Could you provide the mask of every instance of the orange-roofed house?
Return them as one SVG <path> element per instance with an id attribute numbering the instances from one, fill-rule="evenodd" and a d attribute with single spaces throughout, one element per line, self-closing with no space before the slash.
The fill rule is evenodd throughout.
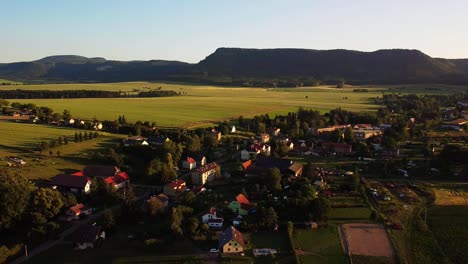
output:
<path id="1" fill-rule="evenodd" d="M 66 211 L 66 215 L 70 217 L 74 220 L 78 220 L 81 214 L 82 215 L 90 215 L 92 212 L 92 208 L 88 207 L 80 203 L 71 207 Z"/>
<path id="2" fill-rule="evenodd" d="M 175 197 L 184 192 L 185 192 L 186 188 L 187 188 L 186 183 L 184 180 L 178 179 L 178 180 L 165 184 L 163 189 L 163 193 L 168 196 L 171 197 Z"/>
<path id="3" fill-rule="evenodd" d="M 252 160 L 248 160 L 246 161 L 241 164 L 241 169 L 242 167 L 243 172 L 246 172 L 248 168 L 250 168 L 252 165 Z"/>
<path id="4" fill-rule="evenodd" d="M 182 164 L 182 168 L 191 170 L 197 167 L 195 159 L 191 157 L 187 157 L 187 159 L 183 160 Z"/>
<path id="5" fill-rule="evenodd" d="M 253 206 L 247 198 L 242 194 L 238 194 L 240 195 L 236 196 L 236 199 L 231 202 L 228 206 L 228 208 L 232 210 L 235 213 L 237 213 L 242 216 L 248 215 L 248 214 L 253 208 Z"/>

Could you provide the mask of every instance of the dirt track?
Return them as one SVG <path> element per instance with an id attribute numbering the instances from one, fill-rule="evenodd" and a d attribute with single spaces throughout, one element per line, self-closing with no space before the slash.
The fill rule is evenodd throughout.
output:
<path id="1" fill-rule="evenodd" d="M 389 238 L 387 233 L 382 225 L 374 224 L 368 224 L 355 223 L 351 224 L 343 224 L 342 226 L 344 233 L 345 238 L 351 254 L 354 255 L 374 256 L 391 257 L 393 254 L 393 249 Z"/>

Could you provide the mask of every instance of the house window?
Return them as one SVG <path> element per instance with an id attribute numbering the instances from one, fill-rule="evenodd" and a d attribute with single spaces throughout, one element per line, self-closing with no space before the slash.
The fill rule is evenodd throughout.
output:
<path id="1" fill-rule="evenodd" d="M 238 251 L 238 248 L 235 248 L 235 251 Z"/>
<path id="2" fill-rule="evenodd" d="M 228 248 L 228 251 L 230 251 L 230 248 Z"/>
<path id="3" fill-rule="evenodd" d="M 233 244 L 236 246 L 237 246 L 237 243 Z"/>
<path id="4" fill-rule="evenodd" d="M 229 246 L 231 246 L 231 243 L 229 243 Z"/>

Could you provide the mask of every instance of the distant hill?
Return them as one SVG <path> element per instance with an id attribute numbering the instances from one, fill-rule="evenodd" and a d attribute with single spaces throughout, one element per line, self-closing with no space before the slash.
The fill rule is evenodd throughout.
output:
<path id="1" fill-rule="evenodd" d="M 229 76 L 235 78 L 285 78 L 314 79 L 336 81 L 342 79 L 352 83 L 376 83 L 435 82 L 466 82 L 468 78 L 468 60 L 457 60 L 435 59 L 417 50 L 404 50 L 400 49 L 388 50 L 380 50 L 373 52 L 364 52 L 348 50 L 318 50 L 296 49 L 255 49 L 219 48 L 196 66 L 198 70 L 206 75 L 217 76 Z"/>
<path id="2" fill-rule="evenodd" d="M 82 56 L 68 55 L 50 56 L 36 61 L 0 64 L 0 78 L 15 80 L 74 81 L 80 82 L 93 81 L 108 82 L 146 80 L 172 80 L 256 86 L 266 86 L 277 85 L 284 86 L 309 85 L 319 82 L 334 83 L 344 80 L 348 83 L 355 84 L 378 83 L 428 83 L 433 82 L 455 84 L 468 84 L 468 59 L 453 59 L 433 58 L 417 50 L 392 49 L 367 52 L 348 50 L 273 49 L 258 49 L 220 48 L 197 64 L 192 64 L 176 61 L 153 60 L 147 61 L 112 61 L 101 58 L 87 58 Z"/>
<path id="3" fill-rule="evenodd" d="M 190 64 L 177 61 L 164 61 L 160 60 L 142 61 L 109 61 L 103 58 L 87 58 L 82 56 L 68 55 L 60 55 L 47 57 L 31 62 L 23 62 L 4 64 L 0 64 L 0 78 L 19 80 L 69 81 L 95 81 L 108 82 L 127 81 L 146 80 L 165 79 L 173 75 L 186 72 Z"/>

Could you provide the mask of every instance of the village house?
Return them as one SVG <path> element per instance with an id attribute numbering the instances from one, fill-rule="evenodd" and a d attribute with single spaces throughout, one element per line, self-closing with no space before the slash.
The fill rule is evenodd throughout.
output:
<path id="1" fill-rule="evenodd" d="M 184 180 L 179 179 L 172 182 L 165 184 L 163 188 L 163 193 L 167 196 L 171 197 L 175 197 L 184 192 L 187 188 L 186 183 Z"/>
<path id="2" fill-rule="evenodd" d="M 345 154 L 351 154 L 352 152 L 352 145 L 344 143 L 324 142 L 321 143 L 321 148 L 319 148 L 319 151 L 322 152 L 326 153 Z"/>
<path id="3" fill-rule="evenodd" d="M 197 165 L 196 166 L 196 162 L 195 159 L 191 157 L 188 157 L 182 161 L 182 168 L 190 170 L 195 169 Z"/>
<path id="4" fill-rule="evenodd" d="M 272 136 L 276 137 L 279 136 L 281 130 L 280 129 L 280 128 L 273 127 L 268 129 L 268 133 Z"/>
<path id="5" fill-rule="evenodd" d="M 254 207 L 250 202 L 243 194 L 239 194 L 228 206 L 229 209 L 235 213 L 237 213 L 242 216 L 248 215 L 248 214 Z"/>
<path id="6" fill-rule="evenodd" d="M 101 122 L 94 122 L 92 128 L 95 130 L 102 130 L 103 128 L 103 126 Z M 84 125 L 84 123 L 83 121 L 80 122 L 83 122 L 82 125 Z"/>
<path id="7" fill-rule="evenodd" d="M 297 176 L 301 175 L 302 171 L 302 165 L 293 161 L 289 159 L 278 158 L 259 156 L 255 164 L 255 169 L 252 171 L 256 171 L 257 174 L 261 174 L 266 172 L 270 169 L 276 168 L 279 169 L 282 174 L 286 176 Z"/>
<path id="8" fill-rule="evenodd" d="M 252 160 L 248 160 L 246 161 L 241 164 L 241 168 L 244 173 L 252 166 Z"/>
<path id="9" fill-rule="evenodd" d="M 149 144 L 145 139 L 144 137 L 140 136 L 133 136 L 122 140 L 124 146 L 134 146 L 143 145 L 148 146 Z"/>
<path id="10" fill-rule="evenodd" d="M 70 192 L 79 194 L 81 193 L 86 194 L 90 193 L 91 178 L 83 176 L 81 173 L 77 173 L 73 174 L 60 174 L 51 179 L 50 185 L 51 187 L 60 191 L 61 192 Z"/>
<path id="11" fill-rule="evenodd" d="M 211 129 L 211 132 L 210 130 L 209 135 L 213 136 L 218 140 L 216 141 L 220 141 L 222 137 L 222 133 L 221 132 L 216 130 L 217 129 Z"/>
<path id="12" fill-rule="evenodd" d="M 250 152 L 244 149 L 240 152 L 241 160 L 244 161 L 249 160 L 250 158 Z"/>
<path id="13" fill-rule="evenodd" d="M 122 172 L 119 168 L 114 166 L 98 165 L 87 165 L 81 173 L 84 177 L 97 178 L 95 177 L 103 178 L 106 183 L 117 189 L 128 187 L 130 185 L 130 181 L 129 177 L 126 172 Z"/>
<path id="14" fill-rule="evenodd" d="M 364 141 L 370 137 L 382 135 L 382 133 L 380 129 L 371 129 L 373 128 L 367 129 L 359 128 L 357 129 L 353 129 L 354 136 L 356 140 L 360 141 Z"/>
<path id="15" fill-rule="evenodd" d="M 261 133 L 260 138 L 261 142 L 264 143 L 268 143 L 270 140 L 270 135 L 267 133 Z"/>
<path id="16" fill-rule="evenodd" d="M 71 220 L 77 220 L 79 219 L 81 215 L 90 215 L 92 212 L 92 208 L 86 206 L 80 203 L 79 203 L 67 209 L 66 214 L 69 218 Z"/>
<path id="17" fill-rule="evenodd" d="M 228 228 L 220 235 L 218 245 L 218 249 L 223 253 L 239 253 L 243 252 L 245 248 L 245 244 L 242 233 L 239 232 L 235 227 L 231 226 Z"/>
<path id="18" fill-rule="evenodd" d="M 326 127 L 320 128 L 316 128 L 312 129 L 312 134 L 316 136 L 318 136 L 325 133 L 330 133 L 336 130 L 336 129 L 340 129 L 343 130 L 351 126 L 348 124 L 346 125 L 338 125 Z"/>
<path id="19" fill-rule="evenodd" d="M 101 226 L 85 225 L 78 229 L 72 236 L 72 241 L 74 245 L 76 250 L 84 250 L 88 248 L 94 248 L 98 239 L 105 239 L 105 232 L 101 230 Z"/>
<path id="20" fill-rule="evenodd" d="M 147 200 L 149 201 L 153 199 L 157 199 L 161 204 L 163 208 L 166 208 L 169 204 L 169 198 L 163 193 L 158 194 L 157 196 L 153 196 L 149 199 Z"/>
<path id="21" fill-rule="evenodd" d="M 148 136 L 146 141 L 151 145 L 164 145 L 164 143 L 168 142 L 171 140 L 167 137 L 165 137 L 161 135 L 157 135 L 159 136 Z"/>
<path id="22" fill-rule="evenodd" d="M 106 183 L 116 189 L 119 189 L 127 187 L 130 185 L 129 178 L 126 172 L 118 172 L 116 175 L 107 177 L 104 179 L 105 183 Z"/>
<path id="23" fill-rule="evenodd" d="M 193 171 L 191 177 L 192 175 L 192 184 L 197 185 L 203 185 L 210 181 L 214 180 L 216 177 L 217 170 L 218 168 L 218 164 L 214 162 L 205 165 Z"/>
<path id="24" fill-rule="evenodd" d="M 224 220 L 223 218 L 217 216 L 216 208 L 212 207 L 209 210 L 202 215 L 202 223 L 209 224 L 207 225 L 211 228 L 222 228 L 222 227 Z"/>

